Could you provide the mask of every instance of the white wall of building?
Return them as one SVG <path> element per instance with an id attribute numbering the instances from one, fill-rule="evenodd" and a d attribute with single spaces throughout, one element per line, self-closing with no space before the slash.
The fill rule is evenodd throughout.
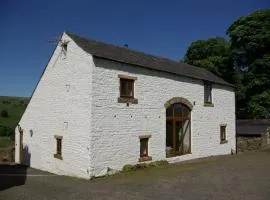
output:
<path id="1" fill-rule="evenodd" d="M 69 40 L 66 57 L 62 51 L 62 48 L 58 45 L 48 64 L 44 73 L 41 78 L 26 110 L 19 123 L 24 131 L 23 136 L 23 141 L 24 149 L 27 148 L 29 153 L 25 153 L 24 163 L 30 165 L 31 167 L 59 174 L 88 178 L 91 176 L 90 171 L 90 139 L 91 125 L 92 73 L 91 69 L 92 57 L 79 47 L 64 33 L 61 40 Z M 63 136 L 62 143 L 62 153 L 63 161 L 53 157 L 56 152 L 56 140 L 53 135 Z M 16 162 L 19 162 L 19 134 L 16 128 Z M 29 134 L 32 129 L 33 135 Z"/>
<path id="2" fill-rule="evenodd" d="M 99 176 L 115 170 L 120 170 L 126 164 L 134 164 L 138 163 L 140 148 L 139 136 L 142 135 L 150 134 L 149 145 L 149 156 L 152 156 L 153 161 L 165 159 L 166 133 L 166 111 L 164 106 L 165 102 L 174 97 L 183 97 L 195 104 L 191 113 L 191 154 L 166 159 L 170 162 L 184 161 L 184 160 L 215 155 L 227 154 L 231 153 L 231 149 L 235 149 L 235 98 L 233 88 L 214 84 L 212 92 L 214 107 L 204 107 L 204 90 L 203 81 L 182 77 L 175 75 L 151 70 L 101 59 L 94 58 L 95 64 L 93 71 L 92 127 L 91 150 L 91 159 L 93 164 L 92 173 L 95 176 Z M 119 74 L 138 77 L 135 83 L 135 96 L 138 100 L 138 104 L 134 104 L 118 103 L 119 91 Z M 224 144 L 220 144 L 220 124 L 227 124 L 227 137 L 228 143 Z"/>

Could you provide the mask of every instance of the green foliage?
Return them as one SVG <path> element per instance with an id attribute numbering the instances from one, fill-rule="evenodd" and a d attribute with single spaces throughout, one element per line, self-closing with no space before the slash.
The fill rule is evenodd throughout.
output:
<path id="1" fill-rule="evenodd" d="M 4 136 L 9 137 L 13 135 L 14 130 L 12 128 L 0 125 L 0 136 Z"/>
<path id="2" fill-rule="evenodd" d="M 218 37 L 205 40 L 198 40 L 193 42 L 188 49 L 185 56 L 185 62 L 189 63 L 196 66 L 205 68 L 226 80 L 234 84 L 236 88 L 236 113 L 238 118 L 270 118 L 270 106 L 269 102 L 270 84 L 270 9 L 265 9 L 254 12 L 247 16 L 243 16 L 238 19 L 228 28 L 227 33 L 230 38 L 229 42 L 222 38 Z"/>
<path id="3" fill-rule="evenodd" d="M 5 148 L 10 146 L 12 142 L 9 137 L 1 137 L 0 135 L 0 148 Z"/>
<path id="4" fill-rule="evenodd" d="M 6 111 L 5 109 L 1 111 L 1 117 L 5 117 L 5 118 L 9 117 L 9 115 L 7 111 L 7 109 Z"/>
<path id="5" fill-rule="evenodd" d="M 147 168 L 154 167 L 163 166 L 168 164 L 168 161 L 164 160 L 159 160 L 161 161 L 157 161 L 148 163 L 142 163 L 134 165 L 129 165 L 131 164 L 125 165 L 122 169 L 122 171 L 125 172 L 134 171 Z"/>
<path id="6" fill-rule="evenodd" d="M 15 127 L 18 123 L 26 107 L 25 105 L 28 104 L 28 98 L 14 97 L 10 97 L 0 96 L 0 112 L 1 110 L 0 117 L 0 136 L 4 136 L 13 137 L 14 135 L 14 131 Z M 7 113 L 9 117 L 5 117 L 6 115 Z M 5 111 L 5 113 L 2 112 Z"/>
<path id="7" fill-rule="evenodd" d="M 241 82 L 240 84 L 236 85 L 238 93 L 246 95 L 241 95 L 241 100 L 237 102 L 238 117 L 244 118 L 242 117 L 255 118 L 270 118 L 269 92 L 270 88 L 270 9 L 257 11 L 247 16 L 240 17 L 231 25 L 227 31 L 227 33 L 230 37 L 232 45 L 231 46 L 232 58 L 235 68 L 238 73 L 242 73 Z"/>
<path id="8" fill-rule="evenodd" d="M 226 79 L 230 78 L 231 72 L 230 68 L 227 67 L 230 66 L 230 43 L 223 38 L 219 37 L 215 37 L 217 38 L 211 38 L 207 40 L 199 40 L 192 42 L 192 43 L 189 47 L 185 55 L 185 62 L 186 62 L 192 65 L 200 67 L 205 68 L 210 71 L 217 75 Z"/>

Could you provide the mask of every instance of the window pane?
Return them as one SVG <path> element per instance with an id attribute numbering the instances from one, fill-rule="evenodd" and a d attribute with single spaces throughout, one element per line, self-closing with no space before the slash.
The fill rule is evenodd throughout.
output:
<path id="1" fill-rule="evenodd" d="M 120 93 L 121 91 L 121 95 L 125 96 L 126 94 L 126 89 L 127 85 L 126 81 L 122 80 L 120 81 L 121 87 L 120 85 L 121 89 Z"/>
<path id="2" fill-rule="evenodd" d="M 174 116 L 182 116 L 182 105 L 178 103 L 174 104 Z"/>
<path id="3" fill-rule="evenodd" d="M 172 117 L 173 115 L 173 106 L 170 106 L 170 107 L 166 109 L 166 116 L 168 117 Z"/>
<path id="4" fill-rule="evenodd" d="M 133 82 L 132 81 L 128 81 L 127 84 L 127 96 L 128 96 L 132 97 L 133 95 Z"/>
<path id="5" fill-rule="evenodd" d="M 147 153 L 148 149 L 148 138 L 143 138 L 145 139 L 141 139 L 140 142 L 140 155 L 141 157 L 148 156 L 148 151 Z"/>
<path id="6" fill-rule="evenodd" d="M 219 127 L 221 128 L 220 132 L 221 130 L 221 140 L 226 140 L 226 127 L 224 126 Z"/>
<path id="7" fill-rule="evenodd" d="M 57 138 L 57 152 L 55 153 L 60 154 L 61 154 L 61 139 Z"/>
<path id="8" fill-rule="evenodd" d="M 212 93 L 211 95 L 212 91 L 212 87 L 211 83 L 205 83 L 204 86 L 204 101 L 210 103 L 212 102 Z"/>
<path id="9" fill-rule="evenodd" d="M 120 96 L 127 97 L 133 97 L 134 91 L 133 93 L 134 88 L 133 90 L 134 81 L 133 80 L 121 79 L 120 80 Z"/>
<path id="10" fill-rule="evenodd" d="M 182 106 L 182 116 L 185 117 L 190 117 L 190 110 L 187 106 L 183 105 Z"/>

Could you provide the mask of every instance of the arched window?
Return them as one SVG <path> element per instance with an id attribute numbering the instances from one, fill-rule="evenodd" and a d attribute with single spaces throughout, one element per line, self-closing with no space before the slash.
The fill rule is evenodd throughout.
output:
<path id="1" fill-rule="evenodd" d="M 191 152 L 191 110 L 189 107 L 182 103 L 175 103 L 166 108 L 166 156 L 169 157 L 186 154 Z"/>

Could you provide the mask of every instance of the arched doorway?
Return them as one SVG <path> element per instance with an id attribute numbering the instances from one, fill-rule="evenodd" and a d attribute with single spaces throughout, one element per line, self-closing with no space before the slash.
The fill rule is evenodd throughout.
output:
<path id="1" fill-rule="evenodd" d="M 191 153 L 191 108 L 189 107 L 183 103 L 174 103 L 169 105 L 166 109 L 166 157 L 171 157 Z"/>

